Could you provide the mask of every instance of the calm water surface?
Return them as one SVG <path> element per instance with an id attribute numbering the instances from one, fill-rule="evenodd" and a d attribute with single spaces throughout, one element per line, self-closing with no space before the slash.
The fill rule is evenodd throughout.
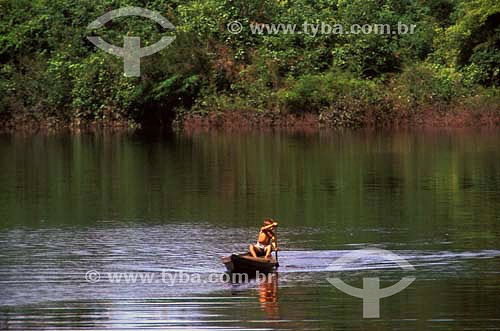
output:
<path id="1" fill-rule="evenodd" d="M 107 134 L 0 136 L 0 329 L 11 330 L 100 329 L 136 330 L 499 330 L 500 324 L 500 131 L 395 132 L 324 132 L 307 135 L 268 133 L 238 134 Z M 264 282 L 233 283 L 226 281 L 220 257 L 232 252 L 244 251 L 255 238 L 262 219 L 270 215 L 281 221 L 278 233 L 281 246 L 279 272 Z M 406 290 L 380 301 L 380 319 L 363 319 L 362 301 L 337 290 L 325 278 L 339 277 L 353 286 L 362 287 L 364 277 L 380 277 L 381 287 L 391 286 L 405 275 L 417 278 Z M 335 274 L 324 269 L 344 254 L 366 247 L 376 247 L 394 251 L 412 264 L 416 271 L 404 271 L 387 261 L 376 257 L 357 260 Z M 152 276 L 144 281 L 111 283 L 109 273 Z M 100 282 L 85 281 L 89 270 L 100 272 Z"/>

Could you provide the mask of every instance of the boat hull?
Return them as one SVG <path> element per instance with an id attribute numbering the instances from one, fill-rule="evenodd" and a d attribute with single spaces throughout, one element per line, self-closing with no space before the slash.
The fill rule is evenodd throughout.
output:
<path id="1" fill-rule="evenodd" d="M 268 273 L 273 271 L 277 267 L 277 263 L 275 257 L 265 258 L 259 257 L 255 258 L 248 254 L 232 254 L 231 256 L 223 257 L 222 259 L 229 273 L 245 273 L 252 274 L 258 271 L 261 273 Z"/>

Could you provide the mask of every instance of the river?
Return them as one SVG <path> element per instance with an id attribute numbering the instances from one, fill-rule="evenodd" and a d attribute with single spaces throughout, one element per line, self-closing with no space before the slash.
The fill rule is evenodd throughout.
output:
<path id="1" fill-rule="evenodd" d="M 257 132 L 251 133 L 156 133 L 4 134 L 0 138 L 0 329 L 11 330 L 149 330 L 500 330 L 500 131 L 490 130 L 362 131 L 323 131 L 312 133 Z M 280 246 L 278 272 L 264 280 L 252 279 L 246 282 L 228 281 L 221 256 L 247 250 L 266 216 L 279 220 L 278 235 Z M 326 279 L 335 276 L 354 287 L 363 288 L 363 278 L 379 278 L 382 289 L 407 276 L 416 278 L 407 288 L 390 297 L 379 299 L 379 318 L 364 318 L 363 300 L 344 293 Z M 355 260 L 334 272 L 328 269 L 338 258 L 366 248 L 389 250 L 408 262 L 415 270 L 406 270 L 376 255 Z"/>

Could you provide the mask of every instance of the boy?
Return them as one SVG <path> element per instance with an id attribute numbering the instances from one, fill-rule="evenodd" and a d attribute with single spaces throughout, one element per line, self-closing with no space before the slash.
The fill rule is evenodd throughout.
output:
<path id="1" fill-rule="evenodd" d="M 276 237 L 275 230 L 278 225 L 278 223 L 270 219 L 264 219 L 264 226 L 260 230 L 258 237 L 258 240 L 256 244 L 251 244 L 249 248 L 251 253 L 253 257 L 264 256 L 265 258 L 269 258 L 273 249 L 278 252 L 277 238 Z"/>

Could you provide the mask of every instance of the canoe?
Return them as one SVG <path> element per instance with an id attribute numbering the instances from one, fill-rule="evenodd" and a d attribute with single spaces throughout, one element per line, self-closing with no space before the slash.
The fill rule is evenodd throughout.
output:
<path id="1" fill-rule="evenodd" d="M 222 258 L 223 262 L 230 273 L 245 273 L 252 274 L 258 271 L 262 273 L 269 273 L 279 266 L 278 265 L 275 257 L 266 258 L 260 257 L 255 258 L 249 253 L 245 253 L 243 254 L 234 254 Z"/>

